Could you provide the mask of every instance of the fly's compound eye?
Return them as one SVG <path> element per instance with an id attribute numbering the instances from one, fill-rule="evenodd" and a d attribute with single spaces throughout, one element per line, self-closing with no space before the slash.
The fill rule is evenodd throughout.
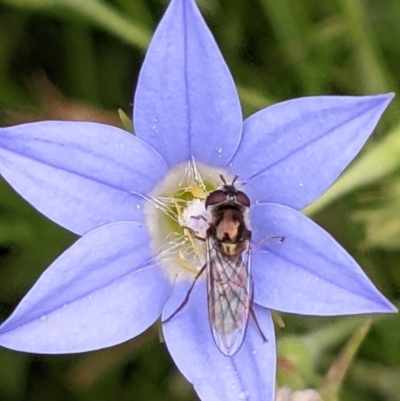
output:
<path id="1" fill-rule="evenodd" d="M 250 207 L 250 203 L 251 203 L 249 198 L 244 192 L 240 191 L 239 190 L 236 194 L 236 201 L 242 205 L 246 207 Z"/>
<path id="2" fill-rule="evenodd" d="M 214 206 L 221 203 L 226 201 L 227 197 L 226 193 L 224 191 L 220 190 L 215 190 L 217 191 L 212 192 L 207 198 L 205 202 L 205 206 L 206 210 L 209 206 Z"/>

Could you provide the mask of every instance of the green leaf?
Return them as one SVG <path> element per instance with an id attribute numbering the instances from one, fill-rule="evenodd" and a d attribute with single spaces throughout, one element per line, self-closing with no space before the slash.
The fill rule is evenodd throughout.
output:
<path id="1" fill-rule="evenodd" d="M 125 130 L 131 133 L 135 134 L 132 121 L 122 109 L 118 109 L 118 113 L 123 127 Z"/>

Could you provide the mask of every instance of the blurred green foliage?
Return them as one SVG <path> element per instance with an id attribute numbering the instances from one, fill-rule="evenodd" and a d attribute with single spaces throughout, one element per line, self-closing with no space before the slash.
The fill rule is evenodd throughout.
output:
<path id="1" fill-rule="evenodd" d="M 400 1 L 394 0 L 197 0 L 217 40 L 238 86 L 245 115 L 274 102 L 298 96 L 320 94 L 372 94 L 398 90 L 400 79 Z M 0 125 L 46 119 L 93 120 L 121 126 L 118 114 L 131 116 L 132 94 L 146 47 L 167 3 L 161 0 L 0 0 Z M 41 401 L 57 399 L 66 401 L 147 400 L 193 400 L 196 395 L 174 366 L 154 327 L 138 338 L 114 348 L 82 355 L 64 356 L 27 355 L 0 349 L 0 401 Z M 400 298 L 400 142 L 399 99 L 395 99 L 363 153 L 322 202 L 307 211 L 348 249 L 382 291 L 396 303 Z M 47 220 L 17 196 L 4 181 L 0 181 L 0 314 L 5 318 L 49 263 L 75 240 L 74 236 Z M 280 344 L 280 385 L 286 384 L 316 387 L 346 341 L 361 323 L 355 318 L 336 319 L 284 316 L 286 327 L 277 331 Z M 395 401 L 400 399 L 400 320 L 398 316 L 386 316 L 375 321 L 354 362 L 350 367 L 340 400 Z M 285 383 L 285 352 L 288 348 L 297 361 L 308 358 L 299 368 L 301 380 Z"/>

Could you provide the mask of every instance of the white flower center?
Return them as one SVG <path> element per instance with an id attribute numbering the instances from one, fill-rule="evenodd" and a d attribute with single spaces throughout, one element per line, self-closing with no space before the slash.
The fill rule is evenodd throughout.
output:
<path id="1" fill-rule="evenodd" d="M 192 280 L 195 275 L 206 263 L 206 246 L 204 241 L 211 217 L 210 213 L 205 208 L 205 202 L 207 195 L 221 185 L 220 174 L 229 182 L 233 177 L 223 170 L 207 166 L 192 161 L 171 169 L 164 180 L 158 184 L 150 196 L 145 208 L 146 225 L 150 234 L 152 248 L 155 255 L 155 260 L 172 281 L 180 279 Z"/>

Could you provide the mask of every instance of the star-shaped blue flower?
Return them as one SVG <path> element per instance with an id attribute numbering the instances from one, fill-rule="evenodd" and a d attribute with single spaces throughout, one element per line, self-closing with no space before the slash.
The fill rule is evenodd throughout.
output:
<path id="1" fill-rule="evenodd" d="M 272 400 L 275 381 L 275 342 L 270 310 L 315 315 L 337 315 L 396 311 L 394 307 L 380 294 L 353 259 L 323 230 L 299 212 L 322 194 L 355 156 L 368 138 L 393 95 L 357 97 L 309 97 L 284 102 L 260 111 L 243 122 L 240 104 L 234 83 L 227 67 L 193 0 L 172 0 L 154 36 L 142 68 L 134 101 L 135 136 L 114 127 L 94 123 L 49 121 L 0 129 L 0 173 L 19 193 L 47 217 L 82 237 L 49 267 L 0 329 L 0 345 L 11 349 L 39 353 L 73 353 L 113 346 L 140 334 L 161 316 L 165 319 L 179 307 L 202 263 L 203 248 L 185 227 L 193 210 L 204 208 L 204 194 L 220 185 L 219 173 L 229 179 L 238 174 L 242 189 L 251 198 L 250 225 L 253 235 L 253 246 L 254 311 L 268 342 L 264 342 L 254 322 L 250 320 L 243 345 L 234 356 L 224 356 L 213 342 L 207 315 L 206 281 L 202 278 L 197 282 L 186 306 L 162 327 L 166 344 L 179 369 L 194 386 L 200 398 L 207 401 L 244 400 Z M 285 242 L 263 240 L 274 235 L 285 236 Z"/>

